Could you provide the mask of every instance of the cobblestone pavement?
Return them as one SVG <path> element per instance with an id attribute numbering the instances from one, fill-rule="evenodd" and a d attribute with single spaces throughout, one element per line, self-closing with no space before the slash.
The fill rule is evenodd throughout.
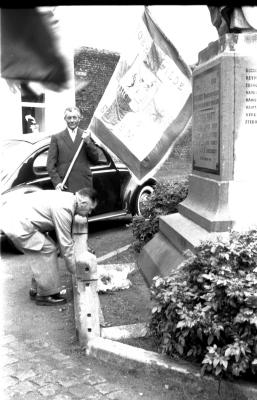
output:
<path id="1" fill-rule="evenodd" d="M 30 280 L 30 270 L 27 264 L 28 260 L 22 255 L 3 253 L 1 262 L 0 281 L 4 285 L 0 292 L 0 305 L 3 317 L 0 335 L 0 398 L 6 400 L 68 400 L 72 399 L 99 400 L 135 400 L 139 399 L 150 400 L 177 400 L 176 392 L 168 390 L 164 383 L 158 378 L 145 374 L 143 370 L 121 370 L 120 368 L 103 363 L 91 357 L 86 356 L 84 351 L 80 348 L 75 335 L 72 296 L 68 299 L 68 303 L 60 308 L 56 307 L 39 307 L 29 299 L 28 293 Z M 62 279 L 67 281 L 68 276 L 63 268 Z"/>
<path id="2" fill-rule="evenodd" d="M 2 338 L 1 370 L 2 380 L 1 385 L 3 392 L 1 399 L 29 400 L 46 399 L 60 400 L 81 399 L 93 400 L 107 399 L 114 400 L 139 399 L 146 398 L 143 392 L 138 393 L 134 390 L 121 383 L 114 383 L 108 378 L 101 374 L 96 366 L 91 367 L 87 367 L 88 362 L 81 361 L 76 357 L 64 354 L 55 346 L 34 339 L 21 342 L 16 339 L 13 335 L 7 335 Z"/>

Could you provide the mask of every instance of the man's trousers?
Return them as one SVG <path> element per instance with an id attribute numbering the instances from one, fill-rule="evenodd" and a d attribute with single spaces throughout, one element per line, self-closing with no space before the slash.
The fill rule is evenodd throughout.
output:
<path id="1" fill-rule="evenodd" d="M 52 239 L 47 236 L 42 234 L 45 238 L 43 248 L 39 251 L 30 250 L 26 249 L 23 249 L 24 254 L 28 256 L 29 265 L 32 271 L 32 288 L 36 289 L 38 294 L 41 296 L 48 296 L 60 292 L 61 288 L 60 278 L 59 273 L 57 253 L 57 249 L 55 244 Z"/>
<path id="2" fill-rule="evenodd" d="M 28 263 L 32 273 L 32 288 L 35 289 L 40 296 L 48 296 L 60 292 L 61 288 L 57 255 L 57 247 L 53 240 L 46 234 L 36 230 L 27 235 L 21 236 L 8 235 L 13 242 L 15 246 L 27 256 Z M 30 247 L 32 243 L 37 243 L 36 249 L 32 251 Z"/>

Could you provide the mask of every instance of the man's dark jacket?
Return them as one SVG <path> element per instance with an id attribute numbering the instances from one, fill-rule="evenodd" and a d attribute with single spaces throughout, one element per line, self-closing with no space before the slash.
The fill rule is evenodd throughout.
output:
<path id="1" fill-rule="evenodd" d="M 72 141 L 68 129 L 65 130 L 52 136 L 51 139 L 47 162 L 47 170 L 55 187 L 62 182 L 76 152 L 81 142 L 83 130 L 78 127 L 75 142 Z M 79 190 L 85 187 L 92 187 L 92 174 L 90 168 L 90 162 L 95 165 L 98 160 L 98 154 L 97 147 L 91 139 L 89 144 L 85 143 L 83 145 L 72 169 L 65 185 L 67 186 L 67 190 L 74 193 Z"/>

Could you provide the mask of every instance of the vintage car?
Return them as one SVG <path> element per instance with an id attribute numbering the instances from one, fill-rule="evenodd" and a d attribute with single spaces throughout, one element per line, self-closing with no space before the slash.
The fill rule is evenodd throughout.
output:
<path id="1" fill-rule="evenodd" d="M 54 189 L 46 168 L 47 157 L 51 136 L 46 134 L 38 133 L 33 134 L 27 134 L 14 138 L 2 139 L 0 144 L 1 148 L 1 198 L 2 204 L 19 192 L 28 193 L 39 190 L 48 189 Z M 149 179 L 141 185 L 138 185 L 126 166 L 112 156 L 108 150 L 103 146 L 97 145 L 99 153 L 99 161 L 97 165 L 91 165 L 93 177 L 93 185 L 98 194 L 99 201 L 96 208 L 89 217 L 89 222 L 117 217 L 128 214 L 136 214 L 141 215 L 144 201 L 146 197 L 153 192 L 156 181 L 153 177 Z"/>

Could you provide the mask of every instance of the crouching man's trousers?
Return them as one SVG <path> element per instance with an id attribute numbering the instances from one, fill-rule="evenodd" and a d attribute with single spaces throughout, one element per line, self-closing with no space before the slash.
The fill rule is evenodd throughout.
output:
<path id="1" fill-rule="evenodd" d="M 27 256 L 27 261 L 32 273 L 32 287 L 37 290 L 37 293 L 41 296 L 48 296 L 60 292 L 61 288 L 57 254 L 57 248 L 53 240 L 46 234 L 36 231 L 34 233 L 27 236 L 28 237 L 10 235 L 6 232 L 7 236 L 11 239 L 15 246 Z M 36 241 L 37 245 L 35 250 L 30 248 L 30 243 Z"/>

